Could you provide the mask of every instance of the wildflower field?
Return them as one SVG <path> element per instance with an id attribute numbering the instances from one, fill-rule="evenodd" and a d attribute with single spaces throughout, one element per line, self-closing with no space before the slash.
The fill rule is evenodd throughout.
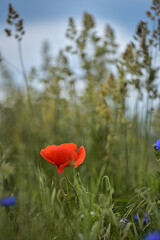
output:
<path id="1" fill-rule="evenodd" d="M 117 240 L 160 239 L 160 95 L 159 79 L 160 55 L 160 0 L 152 0 L 150 9 L 146 12 L 148 21 L 142 20 L 136 24 L 137 28 L 135 34 L 122 53 L 119 52 L 114 30 L 108 24 L 101 36 L 96 33 L 96 19 L 88 12 L 83 13 L 81 29 L 77 29 L 75 20 L 70 17 L 66 31 L 67 46 L 59 51 L 58 56 L 51 56 L 49 43 L 42 44 L 42 64 L 40 69 L 32 68 L 28 74 L 25 68 L 25 60 L 22 53 L 22 44 L 25 37 L 25 23 L 20 13 L 10 4 L 9 5 L 5 32 L 10 41 L 17 41 L 17 51 L 21 65 L 21 78 L 26 87 L 18 87 L 14 84 L 9 63 L 2 54 L 0 61 L 1 91 L 4 95 L 0 99 L 0 197 L 1 201 L 0 212 L 0 239 L 7 240 L 71 240 Z M 77 63 L 78 67 L 74 68 L 73 62 Z"/>

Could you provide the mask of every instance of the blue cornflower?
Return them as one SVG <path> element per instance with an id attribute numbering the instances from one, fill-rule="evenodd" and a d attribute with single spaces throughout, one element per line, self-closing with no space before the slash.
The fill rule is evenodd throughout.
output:
<path id="1" fill-rule="evenodd" d="M 144 240 L 160 240 L 160 232 L 159 231 L 156 231 L 152 232 L 146 235 L 143 239 Z"/>
<path id="2" fill-rule="evenodd" d="M 142 223 L 146 224 L 147 224 L 147 223 L 150 218 L 151 217 L 144 212 L 143 215 L 144 213 L 144 222 Z M 140 222 L 138 220 L 138 216 L 137 213 L 134 217 L 134 219 L 136 222 Z"/>
<path id="3" fill-rule="evenodd" d="M 14 196 L 10 196 L 12 197 L 2 198 L 1 201 L 1 206 L 15 206 L 16 204 L 16 197 Z"/>
<path id="4" fill-rule="evenodd" d="M 160 139 L 158 139 L 155 144 L 154 147 L 155 145 L 156 149 L 160 151 Z"/>

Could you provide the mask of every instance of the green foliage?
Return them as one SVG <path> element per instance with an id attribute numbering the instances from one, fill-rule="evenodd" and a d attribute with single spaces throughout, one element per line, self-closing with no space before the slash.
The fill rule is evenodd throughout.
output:
<path id="1" fill-rule="evenodd" d="M 99 36 L 96 31 L 95 20 L 92 15 L 86 12 L 83 16 L 82 28 L 77 30 L 74 19 L 70 18 L 66 36 L 71 42 L 65 49 L 61 50 L 53 62 L 48 43 L 44 43 L 42 50 L 42 61 L 41 72 L 33 68 L 28 76 L 26 75 L 21 54 L 21 42 L 18 37 L 18 48 L 24 80 L 27 88 L 27 92 L 14 86 L 12 76 L 5 63 L 1 64 L 3 87 L 5 95 L 0 104 L 0 198 L 16 194 L 18 204 L 14 207 L 0 207 L 0 213 L 1 219 L 0 223 L 1 239 L 77 239 L 81 240 L 85 239 L 120 240 L 141 239 L 142 235 L 151 230 L 160 228 L 159 207 L 159 188 L 160 184 L 159 171 L 154 174 L 158 167 L 152 152 L 152 146 L 156 139 L 154 135 L 159 139 L 159 107 L 153 112 L 154 101 L 159 97 L 158 87 L 156 82 L 159 71 L 154 53 L 159 48 L 159 13 L 157 9 L 158 1 L 153 1 L 151 12 L 147 12 L 148 17 L 155 23 L 155 29 L 150 30 L 147 23 L 142 21 L 138 24 L 135 40 L 127 46 L 123 54 L 118 57 L 117 46 L 113 29 L 107 25 L 103 36 Z M 84 145 L 86 152 L 86 158 L 83 164 L 76 169 L 70 168 L 65 169 L 65 174 L 59 175 L 53 165 L 41 158 L 40 150 L 48 145 L 65 143 L 66 142 L 75 142 L 78 146 Z M 135 93 L 133 115 L 130 110 L 131 105 L 128 101 L 131 91 Z M 151 217 L 147 224 L 143 224 L 142 212 L 147 212 Z M 123 229 L 120 220 L 126 217 L 129 221 Z M 38 91 L 34 86 L 40 83 L 43 85 L 43 91 Z M 18 14 L 10 4 L 9 13 Z M 75 60 L 79 65 L 75 70 L 71 63 Z M 138 214 L 139 223 L 134 222 L 134 214 Z M 19 14 L 15 19 L 19 18 Z"/>

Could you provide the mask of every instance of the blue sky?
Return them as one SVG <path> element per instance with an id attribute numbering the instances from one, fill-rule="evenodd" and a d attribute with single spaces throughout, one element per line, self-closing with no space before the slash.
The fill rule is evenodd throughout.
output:
<path id="1" fill-rule="evenodd" d="M 127 29 L 133 29 L 136 25 L 139 20 L 145 18 L 145 12 L 149 7 L 152 1 L 146 0 L 83 0 L 79 1 L 75 0 L 26 0 L 28 1 L 22 0 L 11 0 L 13 1 L 4 0 L 0 0 L 0 20 L 2 24 L 5 21 L 7 13 L 8 3 L 11 2 L 18 11 L 23 18 L 24 18 L 25 22 L 53 20 L 58 20 L 63 19 L 67 20 L 71 15 L 75 18 L 80 18 L 84 11 L 88 11 L 96 17 L 94 18 L 100 18 L 104 20 L 110 19 L 122 25 Z"/>
<path id="2" fill-rule="evenodd" d="M 146 18 L 145 13 L 151 4 L 151 0 L 82 0 L 80 1 L 72 0 L 0 0 L 0 51 L 4 57 L 14 64 L 18 69 L 20 66 L 17 51 L 17 45 L 15 40 L 5 36 L 4 29 L 7 26 L 5 21 L 6 21 L 8 9 L 8 3 L 10 2 L 24 20 L 24 25 L 26 33 L 22 42 L 24 61 L 28 72 L 31 66 L 39 66 L 42 60 L 40 52 L 41 50 L 42 42 L 49 41 L 51 45 L 51 54 L 56 55 L 59 49 L 64 47 L 66 45 L 65 32 L 69 17 L 73 17 L 75 20 L 78 26 L 80 26 L 83 13 L 86 11 L 92 14 L 95 18 L 97 25 L 97 33 L 102 34 L 105 24 L 109 23 L 115 31 L 117 41 L 123 49 L 127 43 L 131 40 L 139 20 L 145 20 Z"/>

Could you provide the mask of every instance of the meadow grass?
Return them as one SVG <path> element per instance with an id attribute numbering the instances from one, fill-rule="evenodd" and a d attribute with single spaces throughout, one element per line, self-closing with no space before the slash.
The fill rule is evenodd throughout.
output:
<path id="1" fill-rule="evenodd" d="M 40 73 L 34 67 L 27 77 L 21 53 L 22 29 L 18 30 L 18 37 L 19 51 L 23 73 L 23 79 L 26 85 L 26 90 L 14 86 L 9 70 L 2 60 L 1 67 L 1 75 L 3 80 L 5 95 L 0 104 L 0 197 L 16 196 L 17 202 L 15 207 L 0 206 L 0 225 L 1 239 L 12 240 L 24 239 L 28 240 L 43 239 L 51 240 L 55 239 L 106 240 L 122 240 L 141 239 L 147 232 L 160 229 L 159 207 L 160 193 L 160 177 L 159 165 L 154 154 L 153 144 L 160 137 L 159 130 L 159 108 L 154 104 L 159 98 L 158 87 L 156 83 L 158 68 L 152 66 L 156 60 L 153 53 L 159 47 L 157 38 L 158 34 L 150 39 L 150 33 L 146 23 L 140 21 L 141 32 L 137 30 L 136 41 L 127 45 L 123 55 L 117 56 L 117 45 L 112 27 L 107 26 L 103 36 L 98 36 L 95 30 L 95 19 L 88 13 L 84 13 L 81 30 L 77 32 L 75 22 L 71 17 L 65 37 L 70 38 L 71 44 L 61 51 L 53 63 L 50 62 L 48 43 L 43 44 L 43 63 Z M 48 145 L 65 143 L 67 142 L 76 143 L 79 148 L 82 144 L 86 150 L 86 158 L 82 165 L 75 169 L 71 166 L 65 169 L 63 174 L 59 175 L 55 166 L 44 160 L 40 155 L 40 150 Z M 70 61 L 74 54 L 79 62 L 80 76 L 71 65 Z M 131 105 L 128 101 L 132 91 L 135 93 L 133 114 L 130 110 Z M 158 1 L 153 1 L 152 6 L 153 13 L 148 13 L 149 19 L 157 9 Z M 43 90 L 39 91 L 34 88 L 36 82 L 43 84 Z M 150 19 L 155 21 L 155 27 L 152 31 L 159 27 L 157 19 Z M 83 81 L 84 89 L 80 91 L 79 87 L 80 81 Z M 137 213 L 138 223 L 133 219 Z M 144 223 L 146 213 L 149 219 Z M 10 5 L 9 15 L 13 10 Z M 87 49 L 92 49 L 91 53 Z M 114 74 L 111 69 L 115 69 Z"/>

